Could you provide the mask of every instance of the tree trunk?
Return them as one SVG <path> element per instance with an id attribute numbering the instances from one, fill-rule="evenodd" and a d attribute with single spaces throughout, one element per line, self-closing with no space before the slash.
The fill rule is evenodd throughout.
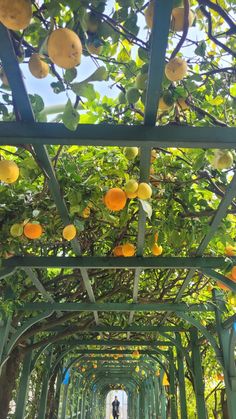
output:
<path id="1" fill-rule="evenodd" d="M 49 385 L 48 396 L 47 403 L 46 418 L 44 419 L 52 419 L 56 417 L 55 414 L 56 409 L 57 411 L 57 404 L 56 406 L 57 401 L 55 398 L 56 394 L 55 393 L 55 384 L 57 376 L 58 370 L 59 369 L 56 369 L 53 374 L 50 380 Z"/>
<path id="2" fill-rule="evenodd" d="M 16 347 L 11 354 L 8 360 L 2 369 L 0 380 L 0 419 L 7 419 L 8 414 L 9 410 L 9 406 L 12 398 L 12 393 L 14 389 L 16 384 L 16 380 L 18 376 L 20 363 L 22 357 L 20 352 Z"/>

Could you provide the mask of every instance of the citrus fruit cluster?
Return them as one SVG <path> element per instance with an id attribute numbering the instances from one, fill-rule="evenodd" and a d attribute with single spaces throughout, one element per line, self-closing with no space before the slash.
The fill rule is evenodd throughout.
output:
<path id="1" fill-rule="evenodd" d="M 124 243 L 126 244 L 116 246 L 113 250 L 113 255 L 117 257 L 131 257 L 135 255 L 136 249 L 134 245 L 130 243 Z"/>
<path id="2" fill-rule="evenodd" d="M 137 198 L 145 200 L 151 198 L 152 194 L 152 189 L 148 183 L 142 182 L 139 185 L 136 180 L 132 179 L 124 185 L 124 190 L 118 187 L 112 188 L 108 190 L 104 197 L 104 202 L 106 207 L 111 211 L 120 211 L 125 207 L 127 202 L 127 198 L 132 199 L 137 197 Z"/>
<path id="3" fill-rule="evenodd" d="M 11 236 L 15 238 L 20 237 L 23 235 L 27 238 L 31 240 L 35 240 L 40 238 L 42 236 L 43 232 L 43 228 L 39 223 L 35 222 L 27 222 L 25 223 L 16 223 L 11 226 L 10 231 Z M 62 235 L 65 240 L 69 241 L 73 240 L 76 236 L 77 232 L 76 227 L 72 224 L 68 224 L 70 225 L 65 226 L 62 232 Z"/>

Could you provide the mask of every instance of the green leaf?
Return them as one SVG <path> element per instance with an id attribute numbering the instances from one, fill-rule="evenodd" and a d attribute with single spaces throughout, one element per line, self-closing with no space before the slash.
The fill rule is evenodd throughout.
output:
<path id="1" fill-rule="evenodd" d="M 151 219 L 152 213 L 152 207 L 150 203 L 145 200 L 139 199 L 140 202 L 144 211 L 147 215 L 149 219 Z"/>
<path id="2" fill-rule="evenodd" d="M 64 76 L 65 80 L 69 83 L 73 81 L 76 77 L 77 76 L 77 72 L 76 68 L 71 68 L 73 69 L 68 69 L 65 71 L 65 75 Z"/>
<path id="3" fill-rule="evenodd" d="M 79 121 L 79 115 L 77 111 L 74 108 L 70 99 L 68 99 L 64 112 L 62 116 L 62 120 L 63 122 L 66 127 L 67 128 L 72 131 L 75 131 L 78 125 Z"/>
<path id="4" fill-rule="evenodd" d="M 195 52 L 195 54 L 200 56 L 203 57 L 205 56 L 206 48 L 206 44 L 204 40 L 202 41 L 200 41 L 198 46 L 197 47 L 194 52 Z"/>
<path id="5" fill-rule="evenodd" d="M 96 97 L 96 93 L 92 84 L 86 83 L 85 85 L 82 81 L 82 83 L 74 83 L 71 85 L 72 89 L 72 90 L 76 95 L 84 97 L 91 101 L 93 101 Z"/>

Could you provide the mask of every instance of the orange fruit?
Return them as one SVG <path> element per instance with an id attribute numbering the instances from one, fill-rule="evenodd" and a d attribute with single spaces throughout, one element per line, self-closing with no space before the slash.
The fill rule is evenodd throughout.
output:
<path id="1" fill-rule="evenodd" d="M 132 354 L 132 357 L 136 359 L 139 359 L 140 358 L 140 354 L 138 350 L 134 350 Z"/>
<path id="2" fill-rule="evenodd" d="M 118 211 L 122 210 L 125 206 L 127 201 L 127 197 L 125 193 L 122 189 L 118 188 L 112 188 L 105 194 L 104 201 L 104 202 L 107 208 L 112 211 Z"/>
<path id="3" fill-rule="evenodd" d="M 165 74 L 167 78 L 171 81 L 179 81 L 183 79 L 186 75 L 188 71 L 188 67 L 187 62 L 183 59 L 179 57 L 176 57 L 172 59 L 166 64 L 165 70 Z"/>
<path id="4" fill-rule="evenodd" d="M 50 58 L 52 62 L 62 68 L 66 69 L 70 69 L 80 64 L 81 60 L 82 49 L 82 45 L 80 39 L 77 34 L 73 31 L 67 28 L 60 28 L 53 31 L 49 36 L 47 45 L 49 58 Z"/>
<path id="5" fill-rule="evenodd" d="M 82 212 L 82 217 L 85 218 L 89 218 L 90 214 L 91 211 L 89 206 L 87 206 Z"/>
<path id="6" fill-rule="evenodd" d="M 235 281 L 236 281 L 236 267 L 235 265 L 232 269 L 231 274 L 232 280 Z"/>
<path id="7" fill-rule="evenodd" d="M 230 290 L 227 286 L 222 283 L 218 281 L 217 282 L 217 286 L 223 290 L 226 291 L 230 291 Z"/>
<path id="8" fill-rule="evenodd" d="M 121 245 L 117 246 L 113 249 L 113 252 L 114 256 L 120 257 L 118 256 L 123 256 L 123 252 L 122 247 Z"/>
<path id="9" fill-rule="evenodd" d="M 157 242 L 156 244 L 155 242 L 154 245 L 152 247 L 152 251 L 153 255 L 158 256 L 162 254 L 163 253 L 163 249 L 162 246 L 158 246 Z"/>
<path id="10" fill-rule="evenodd" d="M 127 244 L 122 245 L 122 252 L 124 257 L 129 257 L 134 256 L 136 249 L 134 245 L 130 243 L 125 243 Z"/>
<path id="11" fill-rule="evenodd" d="M 225 254 L 228 256 L 236 256 L 236 247 L 232 246 L 233 245 L 229 245 L 225 247 Z"/>
<path id="12" fill-rule="evenodd" d="M 32 15 L 32 5 L 30 0 L 0 0 L 0 19 L 1 23 L 9 29 L 17 31 L 22 30 L 29 26 Z"/>
<path id="13" fill-rule="evenodd" d="M 29 65 L 29 69 L 32 75 L 36 78 L 41 79 L 47 77 L 47 76 L 49 73 L 49 67 L 47 63 L 43 60 L 43 58 L 40 54 L 36 53 L 35 53 L 31 55 L 28 65 Z"/>
<path id="14" fill-rule="evenodd" d="M 180 32 L 183 31 L 184 27 L 184 17 L 185 11 L 184 7 L 177 7 L 172 9 L 172 14 L 171 29 L 174 31 Z M 194 14 L 190 9 L 189 14 L 189 19 L 188 17 L 189 27 L 193 26 L 192 25 L 194 20 Z"/>
<path id="15" fill-rule="evenodd" d="M 138 187 L 137 194 L 138 198 L 145 200 L 151 198 L 152 194 L 152 189 L 149 184 L 143 182 L 141 183 L 140 183 Z"/>
<path id="16" fill-rule="evenodd" d="M 180 97 L 177 101 L 177 103 L 181 110 L 184 111 L 189 109 L 189 105 L 186 103 L 185 99 Z"/>
<path id="17" fill-rule="evenodd" d="M 62 235 L 65 240 L 70 241 L 74 239 L 76 235 L 76 227 L 72 224 L 68 224 L 70 225 L 65 226 L 63 230 Z"/>
<path id="18" fill-rule="evenodd" d="M 27 223 L 24 227 L 24 233 L 25 237 L 26 237 L 33 240 L 36 239 L 40 238 L 43 232 L 42 226 L 39 224 L 31 223 Z"/>
<path id="19" fill-rule="evenodd" d="M 134 193 L 130 192 L 125 192 L 128 199 L 133 199 L 137 197 L 137 192 L 132 192 Z"/>
<path id="20" fill-rule="evenodd" d="M 14 161 L 8 160 L 1 160 L 0 163 L 0 180 L 8 184 L 13 183 L 18 179 L 20 173 L 19 169 L 17 165 Z"/>

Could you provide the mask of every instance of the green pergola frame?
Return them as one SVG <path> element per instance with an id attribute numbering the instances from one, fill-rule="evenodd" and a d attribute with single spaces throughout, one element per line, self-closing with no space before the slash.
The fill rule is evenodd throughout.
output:
<path id="1" fill-rule="evenodd" d="M 228 209 L 236 195 L 236 172 L 229 185 L 207 232 L 199 246 L 194 257 L 143 257 L 146 215 L 140 204 L 137 243 L 137 256 L 132 258 L 82 257 L 78 239 L 72 240 L 72 248 L 76 257 L 48 257 L 20 256 L 1 261 L 0 279 L 13 274 L 19 269 L 25 270 L 45 301 L 38 303 L 26 303 L 19 307 L 22 312 L 39 312 L 15 330 L 11 325 L 11 319 L 4 317 L 0 325 L 0 361 L 3 366 L 16 342 L 31 326 L 49 317 L 55 312 L 60 317 L 61 313 L 67 311 L 90 311 L 94 313 L 95 326 L 89 327 L 81 332 L 101 334 L 101 340 L 86 339 L 63 340 L 56 343 L 66 352 L 57 362 L 53 354 L 54 344 L 42 346 L 35 355 L 32 350 L 28 352 L 24 360 L 17 401 L 16 419 L 23 419 L 24 415 L 30 374 L 38 359 L 46 350 L 47 356 L 38 419 L 44 419 L 50 372 L 54 364 L 60 367 L 58 373 L 57 396 L 60 395 L 63 359 L 68 352 L 76 350 L 82 362 L 95 359 L 100 363 L 107 362 L 107 369 L 102 366 L 96 370 L 96 380 L 101 396 L 94 395 L 90 384 L 83 387 L 81 374 L 72 367 L 72 380 L 79 389 L 77 394 L 69 385 L 64 387 L 60 419 L 66 419 L 66 404 L 70 399 L 76 407 L 74 417 L 78 419 L 91 418 L 91 412 L 86 414 L 86 402 L 93 400 L 97 409 L 102 411 L 105 397 L 110 388 L 108 383 L 125 383 L 130 398 L 129 412 L 130 418 L 148 419 L 154 411 L 163 419 L 166 418 L 166 394 L 161 381 L 166 367 L 170 381 L 169 396 L 171 403 L 171 418 L 176 419 L 177 409 L 175 379 L 179 383 L 180 393 L 181 419 L 187 418 L 187 411 L 184 372 L 184 364 L 188 361 L 193 372 L 196 396 L 198 418 L 207 418 L 204 397 L 204 389 L 199 346 L 199 337 L 205 336 L 213 347 L 224 372 L 230 419 L 236 419 L 236 373 L 234 353 L 236 342 L 234 323 L 235 315 L 223 323 L 221 315 L 225 309 L 221 293 L 214 290 L 212 302 L 189 305 L 181 301 L 184 291 L 190 282 L 196 270 L 211 278 L 224 284 L 236 293 L 236 284 L 216 271 L 230 265 L 229 261 L 222 257 L 203 257 L 204 252 L 226 214 Z M 38 160 L 48 177 L 48 186 L 64 225 L 70 224 L 70 216 L 61 192 L 59 184 L 47 151 L 47 145 L 140 146 L 140 181 L 148 181 L 152 147 L 225 148 L 236 148 L 236 128 L 206 127 L 202 128 L 173 126 L 155 127 L 163 74 L 173 0 L 155 0 L 154 25 L 152 32 L 149 72 L 144 121 L 143 126 L 80 125 L 75 132 L 69 132 L 62 124 L 39 123 L 35 120 L 9 32 L 0 23 L 0 59 L 12 90 L 14 105 L 18 115 L 17 122 L 0 122 L 0 145 L 32 145 Z M 87 269 L 134 269 L 133 303 L 96 303 Z M 189 270 L 173 302 L 143 304 L 138 302 L 139 280 L 141 272 L 147 269 L 170 269 Z M 79 269 L 90 301 L 85 303 L 55 302 L 52 296 L 44 288 L 34 268 L 60 268 Z M 148 348 L 140 350 L 142 367 L 153 374 L 158 361 L 165 367 L 161 369 L 161 376 L 142 380 L 137 376 L 129 375 L 122 364 L 102 356 L 122 352 L 115 346 L 125 346 L 123 362 L 129 362 L 134 346 L 144 346 Z M 129 312 L 129 327 L 107 326 L 100 324 L 100 313 L 106 311 Z M 161 323 L 155 326 L 134 324 L 136 312 L 152 312 L 164 312 Z M 191 313 L 210 311 L 215 313 L 216 326 L 211 332 L 192 316 Z M 172 326 L 164 324 L 170 313 L 175 313 L 184 321 L 190 324 L 190 330 L 184 326 Z M 191 345 L 189 357 L 181 342 L 181 332 L 189 334 Z M 127 334 L 128 339 L 112 339 L 108 341 L 103 338 L 104 333 Z M 156 333 L 161 335 L 164 340 L 145 340 L 145 333 Z M 52 334 L 62 330 L 62 325 L 47 331 Z M 176 347 L 177 353 L 176 364 L 174 361 L 172 347 Z M 97 354 L 99 358 L 83 358 L 87 354 Z M 141 387 L 139 395 L 134 393 L 137 386 Z M 169 347 L 167 351 L 160 350 L 160 346 Z M 137 337 L 130 339 L 130 333 L 135 333 Z M 231 258 L 231 264 L 235 264 L 236 258 Z M 91 378 L 91 370 L 86 376 Z M 168 362 L 162 357 L 167 355 Z M 215 339 L 214 335 L 218 336 L 219 342 Z M 149 359 L 148 367 L 144 363 Z M 110 377 L 105 376 L 108 370 Z M 150 402 L 145 404 L 145 398 Z"/>

